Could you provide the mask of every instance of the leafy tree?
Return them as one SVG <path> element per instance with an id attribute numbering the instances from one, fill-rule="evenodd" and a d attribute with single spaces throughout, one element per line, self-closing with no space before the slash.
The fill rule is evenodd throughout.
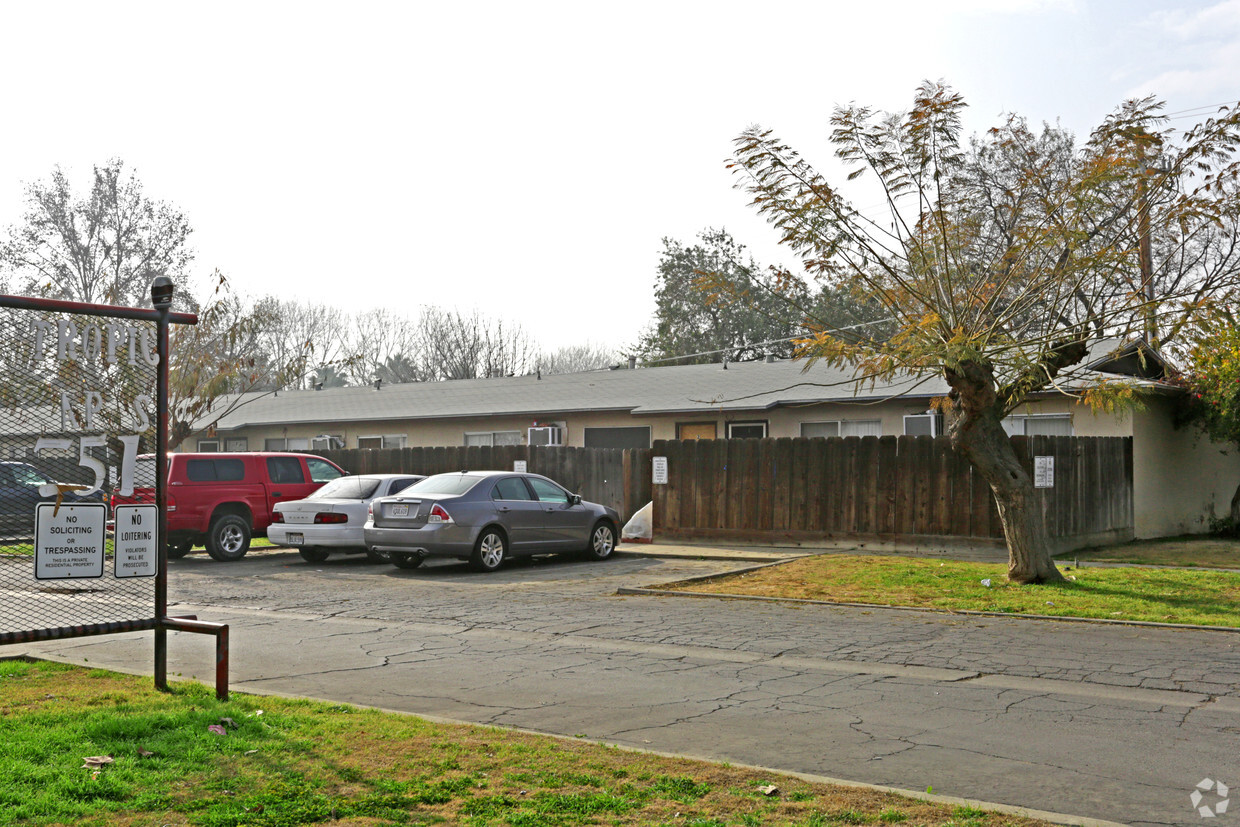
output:
<path id="1" fill-rule="evenodd" d="M 11 287 L 28 293 L 76 301 L 137 306 L 148 306 L 150 280 L 156 275 L 167 275 L 180 285 L 188 284 L 188 268 L 194 255 L 187 245 L 191 229 L 186 217 L 170 204 L 146 198 L 137 176 L 116 158 L 94 168 L 93 183 L 86 195 L 75 195 L 66 174 L 57 166 L 48 180 L 29 184 L 26 193 L 26 211 L 21 223 L 12 227 L 0 248 L 0 267 L 10 272 Z M 186 308 L 190 294 L 184 291 L 176 306 Z"/>
<path id="2" fill-rule="evenodd" d="M 1126 102 L 1079 147 L 1061 129 L 1046 127 L 1039 134 L 1017 115 L 968 144 L 961 142 L 962 98 L 947 86 L 926 82 L 906 114 L 885 114 L 855 104 L 834 110 L 832 142 L 858 188 L 868 179 L 885 203 L 882 218 L 869 218 L 792 149 L 758 127 L 739 136 L 731 167 L 759 210 L 805 260 L 810 273 L 826 286 L 873 297 L 892 320 L 892 336 L 854 340 L 823 330 L 803 341 L 801 355 L 857 370 L 860 377 L 891 379 L 905 375 L 942 375 L 952 390 L 939 404 L 950 414 L 950 440 L 988 482 L 997 500 L 1009 551 L 1009 578 L 1022 584 L 1060 580 L 1032 484 L 1001 425 L 1003 417 L 1035 393 L 1072 387 L 1093 339 L 1144 334 L 1166 344 L 1174 342 L 1204 307 L 1236 299 L 1238 250 L 1235 149 L 1240 142 L 1240 109 L 1228 109 L 1179 135 L 1167 128 L 1154 99 Z M 1115 405 L 1131 398 L 1132 388 L 1094 384 L 1082 394 L 1093 405 Z"/>
<path id="3" fill-rule="evenodd" d="M 699 243 L 688 247 L 676 240 L 664 237 L 654 290 L 656 305 L 655 318 L 636 346 L 642 360 L 649 362 L 677 359 L 680 363 L 702 363 L 760 358 L 770 352 L 790 357 L 793 345 L 786 340 L 803 332 L 795 320 L 789 320 L 786 303 L 771 295 L 758 275 L 762 268 L 726 230 L 707 229 L 698 234 Z"/>
<path id="4" fill-rule="evenodd" d="M 1188 392 L 1185 396 L 1181 414 L 1183 418 L 1200 426 L 1210 438 L 1216 441 L 1230 443 L 1240 450 L 1240 328 L 1232 314 L 1218 314 L 1204 324 L 1204 329 L 1190 348 L 1188 358 L 1189 370 L 1184 379 Z M 1233 532 L 1240 531 L 1240 484 L 1230 502 L 1228 528 Z"/>

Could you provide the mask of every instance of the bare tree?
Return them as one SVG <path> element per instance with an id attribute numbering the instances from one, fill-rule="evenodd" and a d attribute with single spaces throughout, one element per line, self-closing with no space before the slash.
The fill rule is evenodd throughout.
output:
<path id="1" fill-rule="evenodd" d="M 181 285 L 189 285 L 188 268 L 194 256 L 187 243 L 192 230 L 186 217 L 169 203 L 148 199 L 138 178 L 117 158 L 95 168 L 91 188 L 85 196 L 76 196 L 65 173 L 56 166 L 49 180 L 29 184 L 26 193 L 26 211 L 21 223 L 12 227 L 0 249 L 0 264 L 11 274 L 12 287 L 34 294 L 84 302 L 146 306 L 151 278 L 162 273 Z M 177 307 L 188 308 L 189 290 L 178 293 Z"/>
<path id="2" fill-rule="evenodd" d="M 538 358 L 538 368 L 545 374 L 559 374 L 581 372 L 605 368 L 617 363 L 620 358 L 618 351 L 608 347 L 587 342 L 586 344 L 562 347 L 549 353 L 541 353 Z"/>

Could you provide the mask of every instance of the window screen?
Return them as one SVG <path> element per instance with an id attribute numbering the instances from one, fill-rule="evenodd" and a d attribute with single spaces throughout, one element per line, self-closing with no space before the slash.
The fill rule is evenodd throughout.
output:
<path id="1" fill-rule="evenodd" d="M 651 447 L 651 438 L 649 425 L 639 427 L 588 427 L 584 429 L 584 443 L 586 448 L 618 448 L 627 449 L 632 448 L 645 449 Z"/>

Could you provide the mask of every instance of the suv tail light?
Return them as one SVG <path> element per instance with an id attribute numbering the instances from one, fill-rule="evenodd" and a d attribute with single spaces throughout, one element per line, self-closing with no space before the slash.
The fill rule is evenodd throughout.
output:
<path id="1" fill-rule="evenodd" d="M 339 524 L 348 522 L 348 515 L 343 513 L 319 512 L 315 516 L 314 523 L 319 524 Z"/>
<path id="2" fill-rule="evenodd" d="M 446 510 L 440 504 L 434 504 L 431 509 L 428 518 L 428 523 L 439 523 L 450 524 L 454 522 Z"/>

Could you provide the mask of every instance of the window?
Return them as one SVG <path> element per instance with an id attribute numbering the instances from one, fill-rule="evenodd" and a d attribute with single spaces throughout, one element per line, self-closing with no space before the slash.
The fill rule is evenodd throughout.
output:
<path id="1" fill-rule="evenodd" d="M 592 428 L 588 427 L 584 429 L 584 443 L 586 448 L 639 448 L 643 449 L 651 447 L 651 434 L 649 425 L 638 427 L 614 427 L 610 428 L 598 427 Z"/>
<path id="2" fill-rule="evenodd" d="M 865 420 L 843 420 L 801 423 L 801 437 L 868 436 L 882 436 L 882 421 L 878 419 L 867 419 Z"/>
<path id="3" fill-rule="evenodd" d="M 1074 431 L 1071 416 L 1067 414 L 1051 414 L 1047 415 L 1018 415 L 1006 417 L 1002 423 L 1005 430 L 1010 436 L 1017 435 L 1037 435 L 1074 436 Z"/>
<path id="4" fill-rule="evenodd" d="M 225 440 L 224 451 L 229 452 L 243 452 L 248 451 L 248 439 L 244 437 L 239 438 L 229 438 Z"/>
<path id="5" fill-rule="evenodd" d="M 765 438 L 767 435 L 767 421 L 755 421 L 753 422 L 731 422 L 727 424 L 727 439 Z"/>
<path id="6" fill-rule="evenodd" d="M 186 463 L 186 475 L 188 480 L 192 482 L 231 482 L 242 481 L 245 476 L 245 469 L 243 461 L 239 459 L 189 459 Z"/>
<path id="7" fill-rule="evenodd" d="M 264 440 L 264 451 L 305 451 L 310 449 L 310 442 L 308 438 L 268 438 Z"/>
<path id="8" fill-rule="evenodd" d="M 311 441 L 311 446 L 312 450 L 327 450 L 343 448 L 345 443 L 342 436 L 331 434 L 324 434 L 314 437 Z"/>
<path id="9" fill-rule="evenodd" d="M 402 434 L 397 435 L 394 434 L 390 435 L 371 435 L 358 437 L 358 449 L 385 449 L 404 448 L 406 443 L 406 435 Z"/>
<path id="10" fill-rule="evenodd" d="M 464 437 L 464 446 L 489 446 L 512 445 L 522 445 L 521 431 L 499 431 L 497 432 L 465 432 Z"/>
<path id="11" fill-rule="evenodd" d="M 296 484 L 305 482 L 305 476 L 299 459 L 295 457 L 270 457 L 266 460 L 269 477 L 274 484 Z"/>
<path id="12" fill-rule="evenodd" d="M 342 472 L 333 465 L 321 459 L 315 458 L 307 458 L 306 463 L 309 470 L 312 481 L 318 483 L 328 482 L 343 476 Z"/>
<path id="13" fill-rule="evenodd" d="M 940 436 L 943 432 L 943 422 L 941 414 L 933 413 L 908 415 L 903 417 L 905 435 L 916 436 Z"/>
<path id="14" fill-rule="evenodd" d="M 534 477 L 526 478 L 526 479 L 539 501 L 546 503 L 567 503 L 569 499 L 568 495 L 562 488 L 546 480 Z"/>
<path id="15" fill-rule="evenodd" d="M 209 440 L 198 440 L 197 445 L 197 452 L 203 453 L 210 452 L 220 452 L 220 444 L 218 439 L 211 439 Z"/>
<path id="16" fill-rule="evenodd" d="M 677 423 L 677 438 L 681 440 L 706 439 L 715 439 L 717 436 L 717 428 L 715 422 L 692 422 L 690 423 Z"/>
<path id="17" fill-rule="evenodd" d="M 492 493 L 492 498 L 496 500 L 508 500 L 527 501 L 532 500 L 531 494 L 524 481 L 520 477 L 502 478 L 495 486 Z"/>

